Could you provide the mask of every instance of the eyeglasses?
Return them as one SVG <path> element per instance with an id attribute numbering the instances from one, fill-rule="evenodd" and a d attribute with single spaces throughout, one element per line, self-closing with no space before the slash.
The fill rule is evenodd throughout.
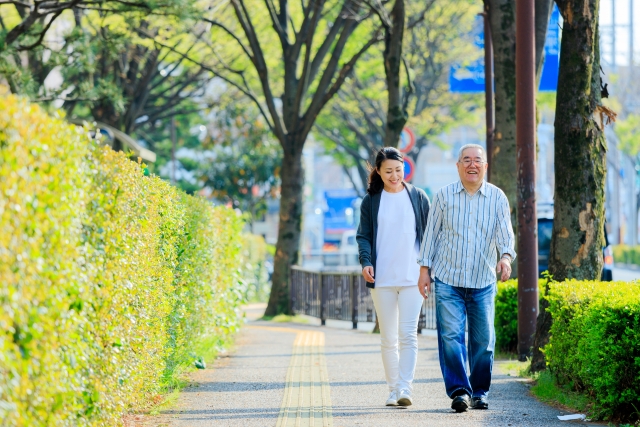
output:
<path id="1" fill-rule="evenodd" d="M 469 167 L 472 163 L 476 164 L 478 166 L 482 166 L 485 162 L 481 160 L 480 160 L 465 159 L 460 162 L 461 163 L 466 167 Z"/>

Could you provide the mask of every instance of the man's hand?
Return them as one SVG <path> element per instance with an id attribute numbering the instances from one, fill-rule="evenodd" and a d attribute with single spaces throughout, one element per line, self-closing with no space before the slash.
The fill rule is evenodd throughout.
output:
<path id="1" fill-rule="evenodd" d="M 420 294 L 422 295 L 424 299 L 428 299 L 428 295 L 431 291 L 431 280 L 428 267 L 421 266 L 420 270 L 420 274 L 418 282 L 418 286 Z"/>
<path id="2" fill-rule="evenodd" d="M 497 273 L 501 273 L 501 274 L 500 278 L 502 282 L 504 282 L 509 279 L 511 274 L 512 270 L 509 260 L 503 257 L 498 262 L 496 268 Z"/>
<path id="3" fill-rule="evenodd" d="M 363 268 L 362 273 L 365 280 L 366 281 L 370 283 L 374 283 L 375 282 L 374 277 L 374 270 L 372 266 L 368 266 Z"/>

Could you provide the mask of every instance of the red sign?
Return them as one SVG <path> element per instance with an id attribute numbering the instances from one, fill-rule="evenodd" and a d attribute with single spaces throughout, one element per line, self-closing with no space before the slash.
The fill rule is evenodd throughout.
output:
<path id="1" fill-rule="evenodd" d="M 414 161 L 410 158 L 405 156 L 404 161 L 404 180 L 408 182 L 410 182 L 412 179 L 414 175 L 415 169 L 415 165 Z"/>
<path id="2" fill-rule="evenodd" d="M 404 153 L 408 153 L 414 148 L 416 141 L 415 135 L 411 129 L 406 126 L 401 133 L 400 138 L 398 149 Z"/>

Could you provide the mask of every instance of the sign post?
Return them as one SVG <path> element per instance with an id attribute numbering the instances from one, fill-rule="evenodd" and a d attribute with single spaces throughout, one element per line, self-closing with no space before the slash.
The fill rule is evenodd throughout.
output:
<path id="1" fill-rule="evenodd" d="M 405 127 L 401 133 L 400 138 L 398 149 L 403 153 L 409 153 L 415 146 L 416 140 L 414 132 L 409 128 Z"/>
<path id="2" fill-rule="evenodd" d="M 535 196 L 536 122 L 535 87 L 535 39 L 534 0 L 517 0 L 516 5 L 516 105 L 517 192 L 517 236 L 518 256 L 517 260 L 518 274 L 518 352 L 520 361 L 524 361 L 531 355 L 538 313 L 538 264 L 537 223 Z"/>
<path id="3" fill-rule="evenodd" d="M 415 173 L 415 164 L 413 160 L 409 157 L 408 156 L 404 158 L 404 180 L 410 183 Z"/>

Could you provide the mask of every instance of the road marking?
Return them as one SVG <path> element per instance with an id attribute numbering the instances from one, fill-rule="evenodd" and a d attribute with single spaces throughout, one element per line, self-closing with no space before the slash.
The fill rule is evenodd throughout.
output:
<path id="1" fill-rule="evenodd" d="M 293 346 L 293 351 L 288 371 L 286 377 L 285 391 L 276 427 L 333 427 L 329 382 L 324 351 L 325 334 L 321 332 L 304 330 L 297 333 Z"/>

